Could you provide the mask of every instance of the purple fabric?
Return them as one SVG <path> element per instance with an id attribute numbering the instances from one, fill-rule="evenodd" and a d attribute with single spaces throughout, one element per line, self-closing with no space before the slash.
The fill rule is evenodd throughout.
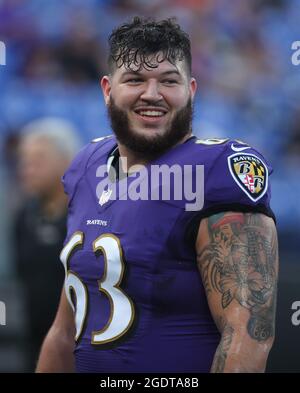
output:
<path id="1" fill-rule="evenodd" d="M 209 311 L 205 293 L 197 267 L 194 247 L 186 239 L 186 232 L 191 219 L 200 212 L 185 212 L 185 200 L 155 201 L 139 201 L 121 200 L 109 201 L 100 207 L 95 190 L 100 179 L 96 177 L 96 171 L 100 164 L 106 164 L 109 155 L 116 145 L 114 136 L 96 143 L 92 143 L 82 150 L 64 176 L 63 181 L 66 192 L 70 197 L 67 242 L 76 231 L 84 232 L 84 243 L 82 248 L 74 253 L 69 261 L 69 269 L 76 274 L 85 285 L 88 293 L 88 308 L 84 329 L 75 349 L 76 367 L 78 372 L 97 372 L 101 373 L 116 372 L 208 372 L 220 337 Z M 227 157 L 234 153 L 230 147 L 231 141 L 221 145 L 208 146 L 195 143 L 196 137 L 183 144 L 175 147 L 157 160 L 156 164 L 204 165 L 205 175 L 205 195 L 203 211 L 219 204 L 241 204 L 247 206 L 255 206 L 259 203 L 269 209 L 270 194 L 269 189 L 257 203 L 252 201 L 233 179 L 228 168 Z M 99 290 L 99 280 L 103 279 L 104 269 L 103 254 L 96 256 L 91 245 L 101 234 L 112 234 L 119 239 L 123 252 L 125 272 L 119 287 L 133 301 L 135 313 L 133 324 L 127 333 L 112 342 L 102 345 L 91 344 L 91 333 L 102 329 L 108 324 L 112 308 L 109 298 L 104 292 Z M 87 225 L 87 220 L 102 220 L 100 224 Z M 245 153 L 252 153 L 261 157 L 255 150 L 249 148 Z"/>

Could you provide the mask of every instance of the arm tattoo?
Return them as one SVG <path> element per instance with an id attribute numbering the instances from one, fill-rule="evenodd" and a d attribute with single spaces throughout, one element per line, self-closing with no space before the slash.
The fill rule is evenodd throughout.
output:
<path id="1" fill-rule="evenodd" d="M 222 333 L 222 338 L 218 346 L 214 359 L 211 369 L 211 372 L 216 373 L 222 373 L 224 370 L 227 357 L 227 354 L 230 348 L 234 331 L 233 327 L 229 325 L 225 325 L 225 323 L 221 322 L 223 326 L 222 327 L 223 335 Z"/>
<path id="2" fill-rule="evenodd" d="M 221 294 L 221 305 L 224 310 L 235 300 L 242 306 L 250 311 L 250 316 L 247 327 L 249 335 L 257 341 L 263 341 L 274 335 L 274 317 L 276 305 L 276 285 L 277 279 L 276 262 L 278 257 L 277 252 L 277 240 L 275 228 L 267 224 L 264 216 L 260 214 L 224 213 L 211 216 L 207 220 L 210 238 L 210 244 L 203 249 L 197 258 L 204 285 L 209 297 L 214 290 Z"/>

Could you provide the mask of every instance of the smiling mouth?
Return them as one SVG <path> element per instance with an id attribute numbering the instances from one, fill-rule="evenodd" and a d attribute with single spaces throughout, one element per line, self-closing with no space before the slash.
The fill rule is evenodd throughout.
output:
<path id="1" fill-rule="evenodd" d="M 145 121 L 149 121 L 153 122 L 158 121 L 163 118 L 166 114 L 167 112 L 160 110 L 152 110 L 148 109 L 150 110 L 136 110 L 135 113 L 141 118 Z"/>
<path id="2" fill-rule="evenodd" d="M 152 110 L 146 110 L 148 111 L 143 110 L 145 111 L 137 111 L 136 113 L 140 115 L 140 116 L 147 117 L 161 117 L 165 115 L 165 112 Z"/>

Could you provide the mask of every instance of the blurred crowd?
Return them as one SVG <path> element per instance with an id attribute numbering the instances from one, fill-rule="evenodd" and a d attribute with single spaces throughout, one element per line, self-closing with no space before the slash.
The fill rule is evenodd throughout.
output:
<path id="1" fill-rule="evenodd" d="M 185 0 L 83 0 L 50 1 L 34 0 L 3 0 L 0 6 L 0 39 L 5 42 L 8 53 L 6 66 L 1 68 L 0 77 L 1 90 L 0 101 L 1 120 L 0 133 L 8 142 L 26 122 L 40 116 L 59 116 L 71 120 L 79 130 L 83 143 L 110 132 L 98 82 L 99 78 L 106 70 L 106 58 L 107 38 L 114 26 L 136 14 L 163 17 L 175 16 L 191 36 L 194 61 L 193 71 L 199 82 L 199 91 L 196 102 L 194 132 L 204 137 L 230 136 L 245 140 L 261 150 L 274 166 L 277 178 L 274 188 L 288 192 L 287 184 L 281 184 L 281 179 L 289 175 L 294 186 L 300 188 L 294 177 L 294 169 L 299 163 L 300 149 L 299 110 L 300 66 L 291 65 L 292 43 L 300 38 L 300 9 L 298 0 Z M 291 201 L 291 209 L 276 199 L 274 203 L 285 225 L 291 223 L 285 219 L 290 211 L 298 210 L 292 219 L 295 224 L 300 218 L 297 200 Z"/>
<path id="2" fill-rule="evenodd" d="M 18 167 L 25 154 L 24 137 L 32 128 L 27 124 L 41 118 L 53 118 L 68 122 L 75 129 L 71 132 L 80 139 L 82 145 L 94 138 L 111 133 L 99 85 L 99 79 L 106 71 L 106 57 L 107 39 L 113 27 L 135 15 L 154 16 L 161 18 L 175 16 L 191 37 L 193 57 L 193 72 L 198 81 L 198 92 L 195 104 L 194 133 L 202 137 L 235 137 L 251 144 L 263 153 L 273 166 L 273 206 L 282 236 L 288 236 L 290 240 L 288 247 L 297 246 L 297 238 L 293 235 L 300 222 L 300 186 L 299 175 L 300 153 L 300 66 L 294 66 L 291 61 L 293 41 L 300 40 L 300 13 L 299 0 L 107 0 L 0 0 L 0 40 L 6 44 L 6 66 L 0 66 L 0 92 L 0 204 L 7 207 L 0 214 L 1 235 L 0 244 L 0 276 L 20 274 L 17 246 L 13 246 L 18 240 L 11 235 L 16 217 L 25 223 L 18 225 L 26 228 L 26 215 L 37 211 L 37 226 L 44 222 L 59 220 L 59 214 L 49 215 L 36 200 L 43 200 L 36 192 L 34 199 L 28 190 L 34 186 L 26 184 L 26 173 L 20 173 Z M 65 163 L 55 172 L 58 177 Z M 64 215 L 62 202 L 60 214 Z M 23 274 L 35 274 L 34 270 Z M 45 125 L 40 124 L 40 129 L 44 129 Z"/>

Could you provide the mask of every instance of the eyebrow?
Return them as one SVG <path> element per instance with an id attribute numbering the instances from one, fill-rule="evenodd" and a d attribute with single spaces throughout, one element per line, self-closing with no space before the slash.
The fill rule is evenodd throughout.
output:
<path id="1" fill-rule="evenodd" d="M 165 71 L 160 75 L 164 76 L 168 75 L 175 74 L 179 76 L 181 76 L 179 72 L 180 71 L 174 70 L 168 70 L 170 71 Z M 127 71 L 122 74 L 122 76 L 133 75 L 141 75 L 143 74 L 139 71 L 135 71 L 131 70 L 133 71 Z"/>

